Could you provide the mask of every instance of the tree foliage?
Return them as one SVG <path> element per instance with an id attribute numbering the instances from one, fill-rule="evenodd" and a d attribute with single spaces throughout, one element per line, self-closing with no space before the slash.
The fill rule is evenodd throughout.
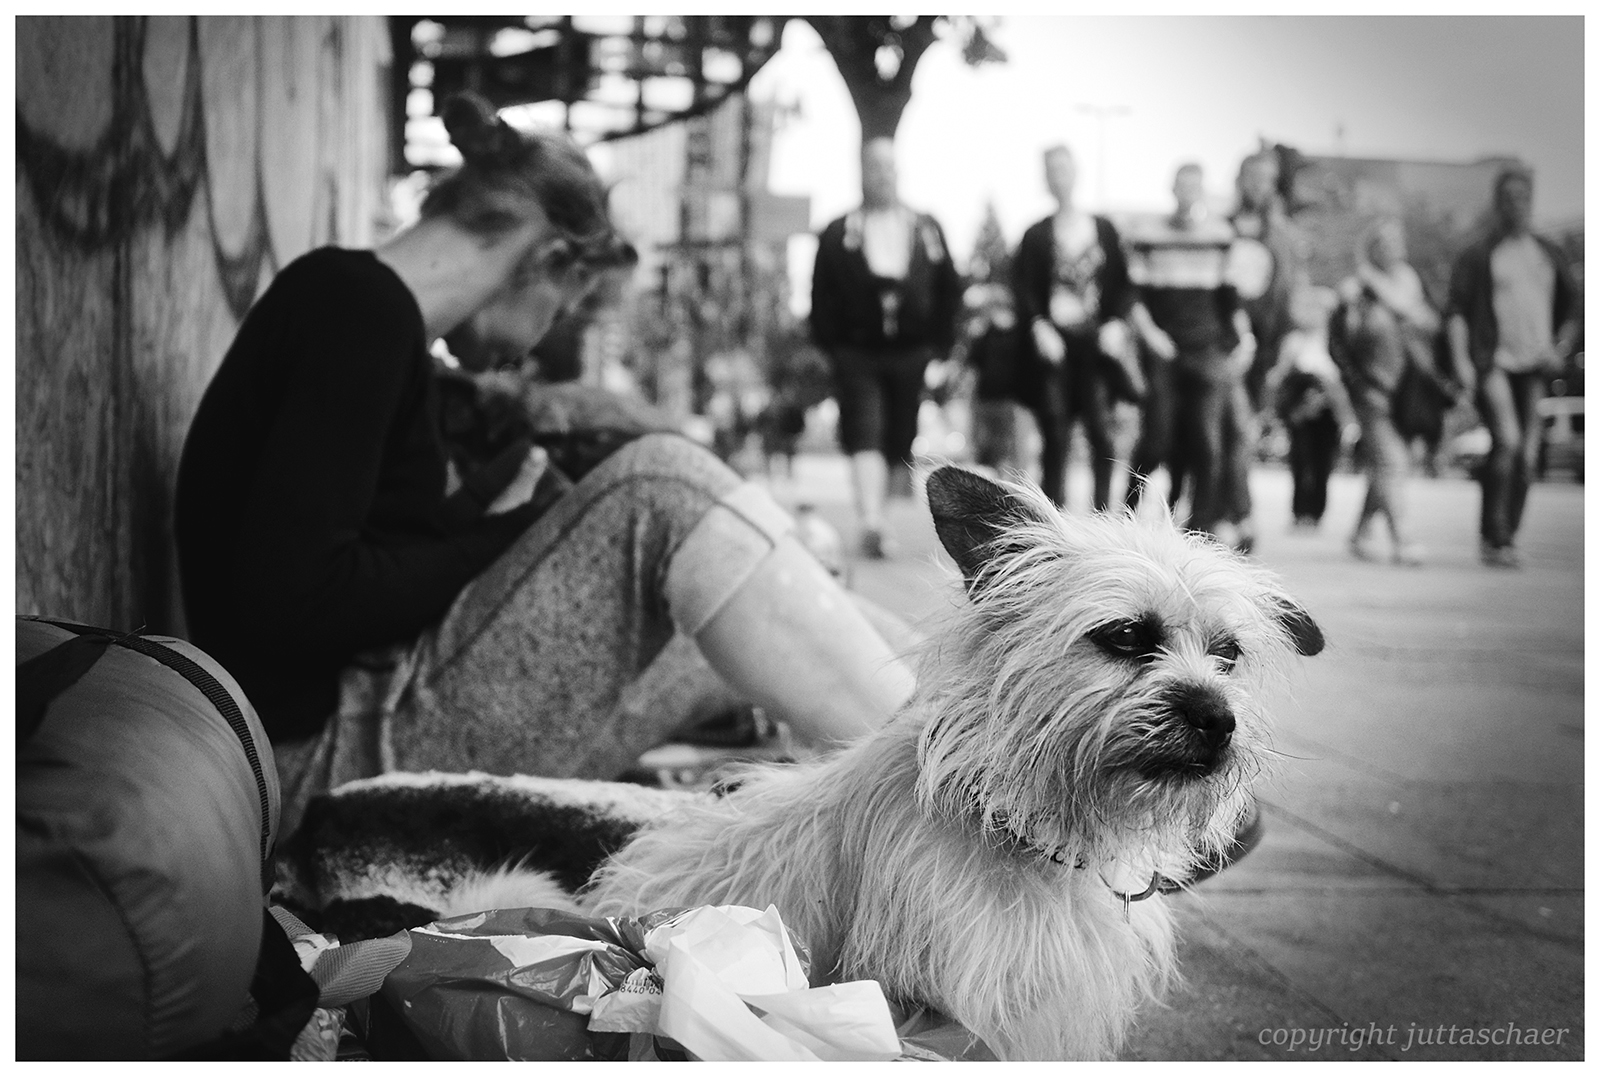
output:
<path id="1" fill-rule="evenodd" d="M 993 201 L 986 204 L 985 214 L 979 228 L 969 263 L 968 277 L 975 283 L 1008 283 L 1010 276 L 1010 253 Z"/>
<path id="2" fill-rule="evenodd" d="M 994 20 L 972 16 L 879 16 L 811 15 L 804 18 L 818 33 L 845 82 L 861 122 L 863 142 L 878 137 L 893 138 L 904 110 L 910 99 L 913 74 L 925 51 L 937 41 L 948 38 L 961 47 L 964 60 L 974 66 L 990 62 L 1004 62 L 1005 55 L 988 36 Z"/>

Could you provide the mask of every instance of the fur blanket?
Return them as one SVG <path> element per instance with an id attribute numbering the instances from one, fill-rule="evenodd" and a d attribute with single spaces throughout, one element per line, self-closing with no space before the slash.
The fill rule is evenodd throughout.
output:
<path id="1" fill-rule="evenodd" d="M 639 826 L 696 796 L 708 795 L 620 783 L 532 777 L 426 772 L 390 775 L 349 783 L 312 802 L 298 831 L 279 851 L 274 900 L 344 942 L 379 937 L 449 915 L 491 907 L 572 907 L 571 895 Z"/>

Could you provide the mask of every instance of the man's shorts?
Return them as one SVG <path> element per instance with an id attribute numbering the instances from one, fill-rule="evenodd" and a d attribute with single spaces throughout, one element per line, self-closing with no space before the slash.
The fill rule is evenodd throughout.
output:
<path id="1" fill-rule="evenodd" d="M 909 460 L 916 431 L 925 371 L 933 353 L 925 346 L 903 349 L 871 349 L 847 346 L 839 348 L 832 358 L 835 392 L 840 411 L 838 433 L 840 444 L 847 454 L 879 450 L 890 460 Z"/>

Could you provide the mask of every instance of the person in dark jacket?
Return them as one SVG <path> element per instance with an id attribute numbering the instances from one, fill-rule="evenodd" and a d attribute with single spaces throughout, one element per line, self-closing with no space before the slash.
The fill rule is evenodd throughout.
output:
<path id="1" fill-rule="evenodd" d="M 831 358 L 839 413 L 839 441 L 850 458 L 863 555 L 876 558 L 890 555 L 894 544 L 885 531 L 884 512 L 892 468 L 908 479 L 925 374 L 930 360 L 945 358 L 954 344 L 962 287 L 937 220 L 900 202 L 893 142 L 875 137 L 862 146 L 862 206 L 829 224 L 821 233 L 813 271 L 810 322 L 815 342 Z"/>
<path id="2" fill-rule="evenodd" d="M 620 447 L 573 484 L 559 477 L 546 452 L 522 440 L 477 469 L 454 466 L 441 433 L 441 383 L 429 346 L 443 336 L 463 366 L 475 370 L 522 355 L 611 268 L 633 264 L 633 251 L 611 228 L 600 181 L 580 149 L 561 136 L 517 132 L 476 97 L 448 101 L 442 118 L 465 163 L 432 186 L 418 223 L 373 252 L 323 247 L 286 265 L 250 310 L 200 402 L 183 449 L 175 498 L 179 568 L 190 633 L 246 690 L 270 735 L 284 790 L 286 834 L 309 797 L 331 785 L 396 768 L 614 778 L 672 732 L 619 707 L 624 690 L 678 631 L 695 642 L 712 666 L 744 696 L 783 715 L 804 739 L 842 743 L 883 723 L 911 692 L 911 673 L 792 533 L 792 521 L 773 501 L 686 437 L 650 432 Z"/>
<path id="3" fill-rule="evenodd" d="M 1042 488 L 1058 505 L 1065 505 L 1065 473 L 1073 425 L 1082 420 L 1092 456 L 1092 508 L 1101 512 L 1109 506 L 1111 481 L 1116 465 L 1111 429 L 1112 409 L 1118 397 L 1139 400 L 1143 395 L 1142 380 L 1137 376 L 1127 322 L 1134 296 L 1119 235 L 1108 219 L 1083 212 L 1073 204 L 1077 165 L 1070 149 L 1062 144 L 1044 151 L 1045 182 L 1058 203 L 1057 212 L 1033 224 L 1023 235 L 1013 260 L 1013 285 L 1028 358 L 1021 380 L 1023 401 L 1035 416 L 1043 441 Z"/>
<path id="4" fill-rule="evenodd" d="M 1480 531 L 1482 561 L 1493 567 L 1519 567 L 1514 543 L 1537 462 L 1543 431 L 1537 407 L 1548 391 L 1548 380 L 1570 356 L 1577 339 L 1573 282 L 1560 248 L 1531 231 L 1532 176 L 1525 168 L 1511 167 L 1499 174 L 1494 186 L 1494 224 L 1490 232 L 1460 254 L 1453 268 L 1446 322 L 1455 376 L 1466 384 L 1475 384 L 1478 408 L 1492 438 L 1489 456 L 1480 472 L 1482 491 Z"/>

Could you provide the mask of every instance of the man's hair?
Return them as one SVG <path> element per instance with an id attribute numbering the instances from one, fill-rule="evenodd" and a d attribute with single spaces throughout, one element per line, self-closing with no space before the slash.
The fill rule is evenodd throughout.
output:
<path id="1" fill-rule="evenodd" d="M 1263 149 L 1247 155 L 1242 159 L 1239 170 L 1241 175 L 1249 166 L 1260 164 L 1270 166 L 1274 172 L 1281 172 L 1278 155 L 1269 149 Z"/>
<path id="2" fill-rule="evenodd" d="M 1493 198 L 1497 206 L 1504 196 L 1504 188 L 1513 181 L 1522 181 L 1532 187 L 1533 183 L 1533 174 L 1531 169 L 1519 163 L 1504 166 L 1496 176 L 1493 186 Z"/>
<path id="3" fill-rule="evenodd" d="M 538 211 L 573 245 L 573 258 L 594 265 L 630 265 L 637 260 L 637 253 L 615 230 L 608 215 L 607 192 L 583 151 L 567 137 L 550 133 L 516 130 L 499 117 L 485 99 L 472 94 L 457 94 L 446 101 L 441 115 L 453 144 L 462 153 L 463 164 L 433 183 L 420 208 L 422 218 L 446 217 L 473 235 L 491 236 L 518 228 Z"/>
<path id="4" fill-rule="evenodd" d="M 1174 178 L 1186 172 L 1191 172 L 1202 175 L 1204 174 L 1202 166 L 1197 162 L 1189 161 L 1181 164 L 1174 170 Z"/>
<path id="5" fill-rule="evenodd" d="M 1042 153 L 1042 158 L 1047 160 L 1053 156 L 1064 154 L 1069 157 L 1075 159 L 1075 155 L 1070 147 L 1064 143 L 1055 143 L 1045 148 Z"/>
<path id="6" fill-rule="evenodd" d="M 1404 222 L 1400 217 L 1392 214 L 1383 214 L 1371 221 L 1361 235 L 1358 249 L 1363 260 L 1371 261 L 1373 249 L 1387 229 L 1398 229 L 1403 243 L 1405 238 Z"/>

